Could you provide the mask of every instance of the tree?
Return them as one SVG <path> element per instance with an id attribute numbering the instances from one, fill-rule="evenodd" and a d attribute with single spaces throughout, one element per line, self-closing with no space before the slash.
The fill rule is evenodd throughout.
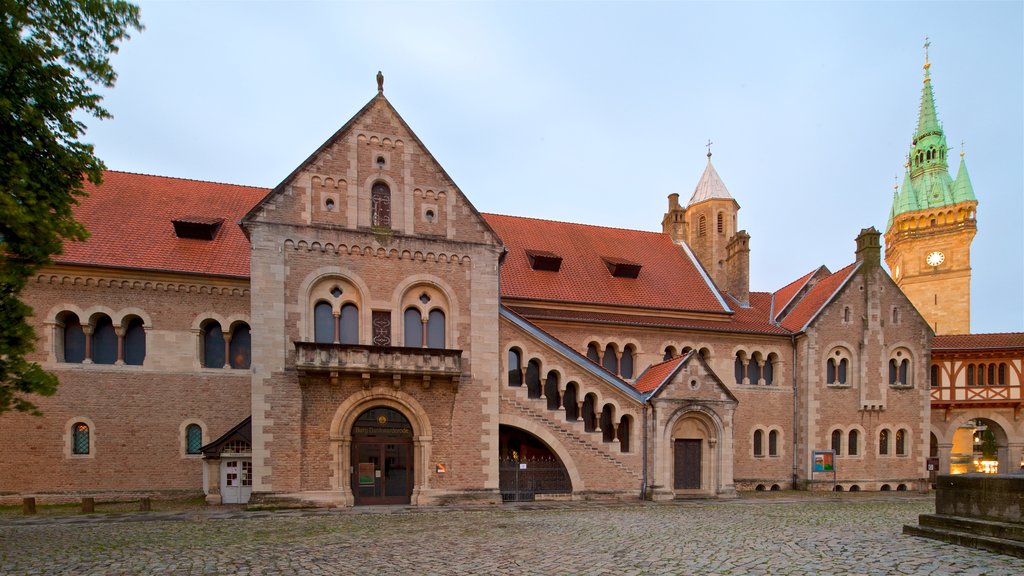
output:
<path id="1" fill-rule="evenodd" d="M 99 185 L 105 165 L 93 154 L 93 146 L 79 141 L 86 129 L 81 117 L 110 118 L 94 89 L 112 87 L 117 77 L 109 61 L 119 41 L 129 38 L 130 29 L 141 30 L 138 7 L 124 1 L 88 0 L 0 0 L 0 414 L 12 409 L 40 414 L 26 394 L 54 395 L 58 379 L 24 357 L 35 349 L 36 334 L 27 319 L 33 312 L 19 297 L 30 276 L 62 250 L 63 240 L 83 240 L 88 236 L 84 227 L 73 219 L 73 208 L 84 194 L 84 179 Z"/>

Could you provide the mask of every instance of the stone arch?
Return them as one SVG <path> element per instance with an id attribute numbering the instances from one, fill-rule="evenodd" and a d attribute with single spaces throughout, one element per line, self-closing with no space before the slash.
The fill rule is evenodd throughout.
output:
<path id="1" fill-rule="evenodd" d="M 447 347 L 456 348 L 459 337 L 458 325 L 460 321 L 459 302 L 455 289 L 448 283 L 440 277 L 429 274 L 418 274 L 407 277 L 397 285 L 392 293 L 390 305 L 393 314 L 398 314 L 397 318 L 393 317 L 392 325 L 398 329 L 393 330 L 395 342 L 404 342 L 405 333 L 404 328 L 404 313 L 407 304 L 413 304 L 424 316 L 431 310 L 440 308 L 445 314 L 445 338 Z M 446 306 L 439 306 L 435 303 L 424 305 L 416 300 L 417 296 L 413 294 L 417 286 L 427 287 L 445 299 Z M 410 297 L 414 302 L 406 302 Z"/>
<path id="2" fill-rule="evenodd" d="M 543 427 L 532 421 L 513 414 L 500 413 L 499 418 L 499 424 L 515 427 L 530 433 L 544 442 L 561 461 L 571 480 L 573 492 L 578 492 L 585 489 L 584 481 L 575 462 L 568 451 L 558 438 L 553 435 L 547 427 Z"/>
<path id="3" fill-rule="evenodd" d="M 370 306 L 367 297 L 371 292 L 368 285 L 359 277 L 349 270 L 334 266 L 324 266 L 310 272 L 301 281 L 296 292 L 299 298 L 288 303 L 289 311 L 298 313 L 298 334 L 309 341 L 314 341 L 314 307 L 321 290 L 326 294 L 331 288 L 329 280 L 336 279 L 350 285 L 359 298 L 353 298 L 345 294 L 335 302 L 333 298 L 328 300 L 337 313 L 342 305 L 353 303 L 358 307 L 359 331 L 359 342 L 368 342 L 372 341 L 372 327 Z"/>
<path id="4" fill-rule="evenodd" d="M 429 476 L 427 465 L 430 461 L 432 445 L 432 430 L 428 414 L 421 404 L 413 397 L 403 391 L 382 387 L 376 387 L 354 393 L 343 401 L 336 410 L 329 427 L 329 453 L 327 457 L 331 459 L 330 489 L 340 492 L 340 496 L 345 505 L 353 505 L 354 497 L 351 487 L 350 475 L 346 472 L 351 465 L 352 427 L 358 417 L 367 410 L 376 407 L 386 407 L 401 412 L 409 421 L 413 429 L 413 483 L 412 504 L 418 504 L 419 495 L 428 488 Z"/>
<path id="5" fill-rule="evenodd" d="M 702 439 L 701 471 L 700 489 L 684 491 L 715 496 L 732 488 L 732 472 L 731 463 L 724 453 L 724 448 L 732 446 L 733 439 L 729 436 L 721 415 L 711 408 L 700 404 L 688 404 L 677 408 L 665 419 L 665 423 L 659 434 L 661 438 L 660 456 L 657 460 L 659 469 L 656 477 L 667 490 L 673 493 L 677 493 L 674 463 L 675 439 Z M 702 450 L 706 447 L 706 455 Z"/>
<path id="6" fill-rule="evenodd" d="M 136 307 L 130 307 L 119 310 L 116 314 L 111 316 L 111 318 L 115 326 L 124 326 L 124 320 L 128 317 L 135 316 L 139 318 L 143 321 L 143 327 L 146 329 L 152 329 L 152 320 L 150 315 L 143 309 Z"/>

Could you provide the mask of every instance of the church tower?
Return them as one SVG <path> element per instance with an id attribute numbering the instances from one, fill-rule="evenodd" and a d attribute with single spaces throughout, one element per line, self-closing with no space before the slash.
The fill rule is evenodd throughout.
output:
<path id="1" fill-rule="evenodd" d="M 950 177 L 947 161 L 947 147 L 944 133 L 936 112 L 926 45 L 923 87 L 917 128 L 913 136 L 902 187 L 895 191 L 885 235 L 885 260 L 896 282 L 937 334 L 965 334 L 970 332 L 970 246 L 976 232 L 976 201 L 962 152 L 956 179 Z"/>

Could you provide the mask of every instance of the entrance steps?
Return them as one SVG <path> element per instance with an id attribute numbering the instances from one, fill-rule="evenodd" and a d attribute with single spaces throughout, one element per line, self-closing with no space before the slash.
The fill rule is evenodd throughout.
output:
<path id="1" fill-rule="evenodd" d="M 921 514 L 918 525 L 904 525 L 903 534 L 929 538 L 957 545 L 981 549 L 1017 557 L 1024 558 L 1024 524 L 937 514 Z"/>

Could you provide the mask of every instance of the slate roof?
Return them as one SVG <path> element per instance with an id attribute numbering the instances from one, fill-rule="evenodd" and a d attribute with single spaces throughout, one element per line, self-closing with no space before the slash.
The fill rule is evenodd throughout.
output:
<path id="1" fill-rule="evenodd" d="M 968 350 L 989 349 L 1024 348 L 1024 333 L 992 333 L 949 335 L 937 335 L 932 339 L 932 350 Z"/>
<path id="2" fill-rule="evenodd" d="M 688 207 L 710 199 L 733 199 L 727 188 L 715 169 L 709 156 L 707 165 L 688 203 Z"/>
<path id="3" fill-rule="evenodd" d="M 509 252 L 501 268 L 501 295 L 506 298 L 654 308 L 706 312 L 729 313 L 729 308 L 686 249 L 674 244 L 666 234 L 493 214 L 483 214 L 486 220 L 501 238 Z M 563 258 L 558 272 L 534 270 L 527 255 L 528 250 L 554 253 Z M 638 278 L 615 277 L 610 272 L 604 258 L 626 260 L 640 265 Z"/>
<path id="4" fill-rule="evenodd" d="M 75 218 L 89 230 L 91 236 L 83 242 L 65 242 L 63 254 L 54 257 L 55 262 L 64 263 L 241 277 L 249 276 L 249 242 L 237 224 L 241 217 L 267 193 L 267 189 L 261 188 L 113 171 L 106 171 L 101 187 L 86 183 L 85 190 L 88 194 L 74 210 Z M 176 219 L 192 222 L 224 222 L 213 240 L 185 239 L 176 237 L 172 222 Z"/>
<path id="5" fill-rule="evenodd" d="M 859 263 L 855 262 L 823 279 L 819 280 L 804 296 L 781 322 L 782 327 L 793 332 L 802 332 L 822 309 L 835 295 L 857 268 Z"/>

